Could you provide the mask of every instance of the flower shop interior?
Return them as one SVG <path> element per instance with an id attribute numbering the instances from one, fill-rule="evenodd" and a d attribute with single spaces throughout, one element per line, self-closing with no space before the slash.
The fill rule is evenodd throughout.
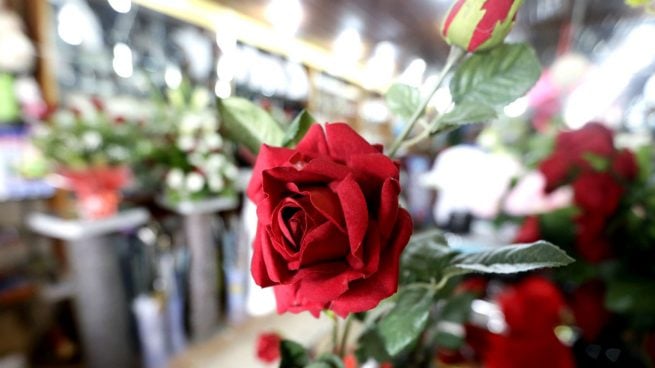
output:
<path id="1" fill-rule="evenodd" d="M 0 368 L 369 367 L 655 367 L 655 0 L 0 0 Z"/>

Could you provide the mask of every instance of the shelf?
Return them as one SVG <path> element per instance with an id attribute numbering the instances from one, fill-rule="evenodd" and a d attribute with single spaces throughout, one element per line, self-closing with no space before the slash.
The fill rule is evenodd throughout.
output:
<path id="1" fill-rule="evenodd" d="M 56 216 L 40 213 L 34 213 L 28 216 L 27 221 L 28 227 L 39 234 L 54 238 L 71 241 L 100 236 L 126 229 L 132 229 L 145 223 L 149 220 L 149 213 L 144 209 L 136 208 L 123 211 L 109 218 L 94 220 L 74 220 L 64 219 Z"/>
<path id="2" fill-rule="evenodd" d="M 219 197 L 195 201 L 181 201 L 177 203 L 172 203 L 165 200 L 160 200 L 159 202 L 163 207 L 179 214 L 187 216 L 190 215 L 205 214 L 231 210 L 238 208 L 239 201 L 237 196 L 225 196 L 223 197 Z"/>

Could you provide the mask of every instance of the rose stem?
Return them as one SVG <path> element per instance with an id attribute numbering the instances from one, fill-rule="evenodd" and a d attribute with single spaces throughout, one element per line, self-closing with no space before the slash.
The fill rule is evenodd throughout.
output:
<path id="1" fill-rule="evenodd" d="M 337 355 L 338 349 L 338 340 L 339 324 L 339 320 L 335 313 L 330 310 L 329 310 L 327 311 L 326 312 L 327 316 L 331 319 L 333 323 L 332 326 L 332 352 Z"/>
<path id="2" fill-rule="evenodd" d="M 346 321 L 343 334 L 339 352 L 338 356 L 342 358 L 346 355 L 345 354 L 347 346 L 347 341 L 353 319 L 353 314 L 349 314 L 347 318 L 346 317 Z"/>
<path id="3" fill-rule="evenodd" d="M 413 128 L 416 123 L 424 113 L 429 102 L 443 82 L 450 71 L 466 53 L 463 49 L 452 45 L 446 63 L 439 75 L 437 81 L 432 89 L 416 110 L 413 115 L 405 126 L 403 130 L 393 143 L 389 152 L 389 156 L 393 157 Z"/>

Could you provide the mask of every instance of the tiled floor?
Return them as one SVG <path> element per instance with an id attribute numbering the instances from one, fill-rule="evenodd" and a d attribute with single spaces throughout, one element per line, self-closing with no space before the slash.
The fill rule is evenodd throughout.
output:
<path id="1" fill-rule="evenodd" d="M 257 338 L 261 332 L 275 331 L 287 338 L 300 342 L 307 346 L 314 346 L 325 341 L 331 330 L 331 321 L 322 315 L 320 319 L 315 319 L 310 313 L 297 314 L 273 315 L 254 318 L 238 326 L 229 328 L 222 331 L 209 341 L 195 345 L 172 362 L 171 368 L 247 368 L 274 367 L 278 365 L 265 365 L 256 359 L 255 350 Z"/>

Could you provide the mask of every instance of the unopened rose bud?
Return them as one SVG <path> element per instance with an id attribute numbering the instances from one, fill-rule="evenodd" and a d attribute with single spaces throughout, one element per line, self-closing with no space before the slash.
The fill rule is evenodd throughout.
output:
<path id="1" fill-rule="evenodd" d="M 524 0 L 457 0 L 452 6 L 447 15 L 443 24 L 442 31 L 443 36 L 449 44 L 463 48 L 470 52 L 480 51 L 492 48 L 502 43 L 512 27 L 517 13 Z"/>

